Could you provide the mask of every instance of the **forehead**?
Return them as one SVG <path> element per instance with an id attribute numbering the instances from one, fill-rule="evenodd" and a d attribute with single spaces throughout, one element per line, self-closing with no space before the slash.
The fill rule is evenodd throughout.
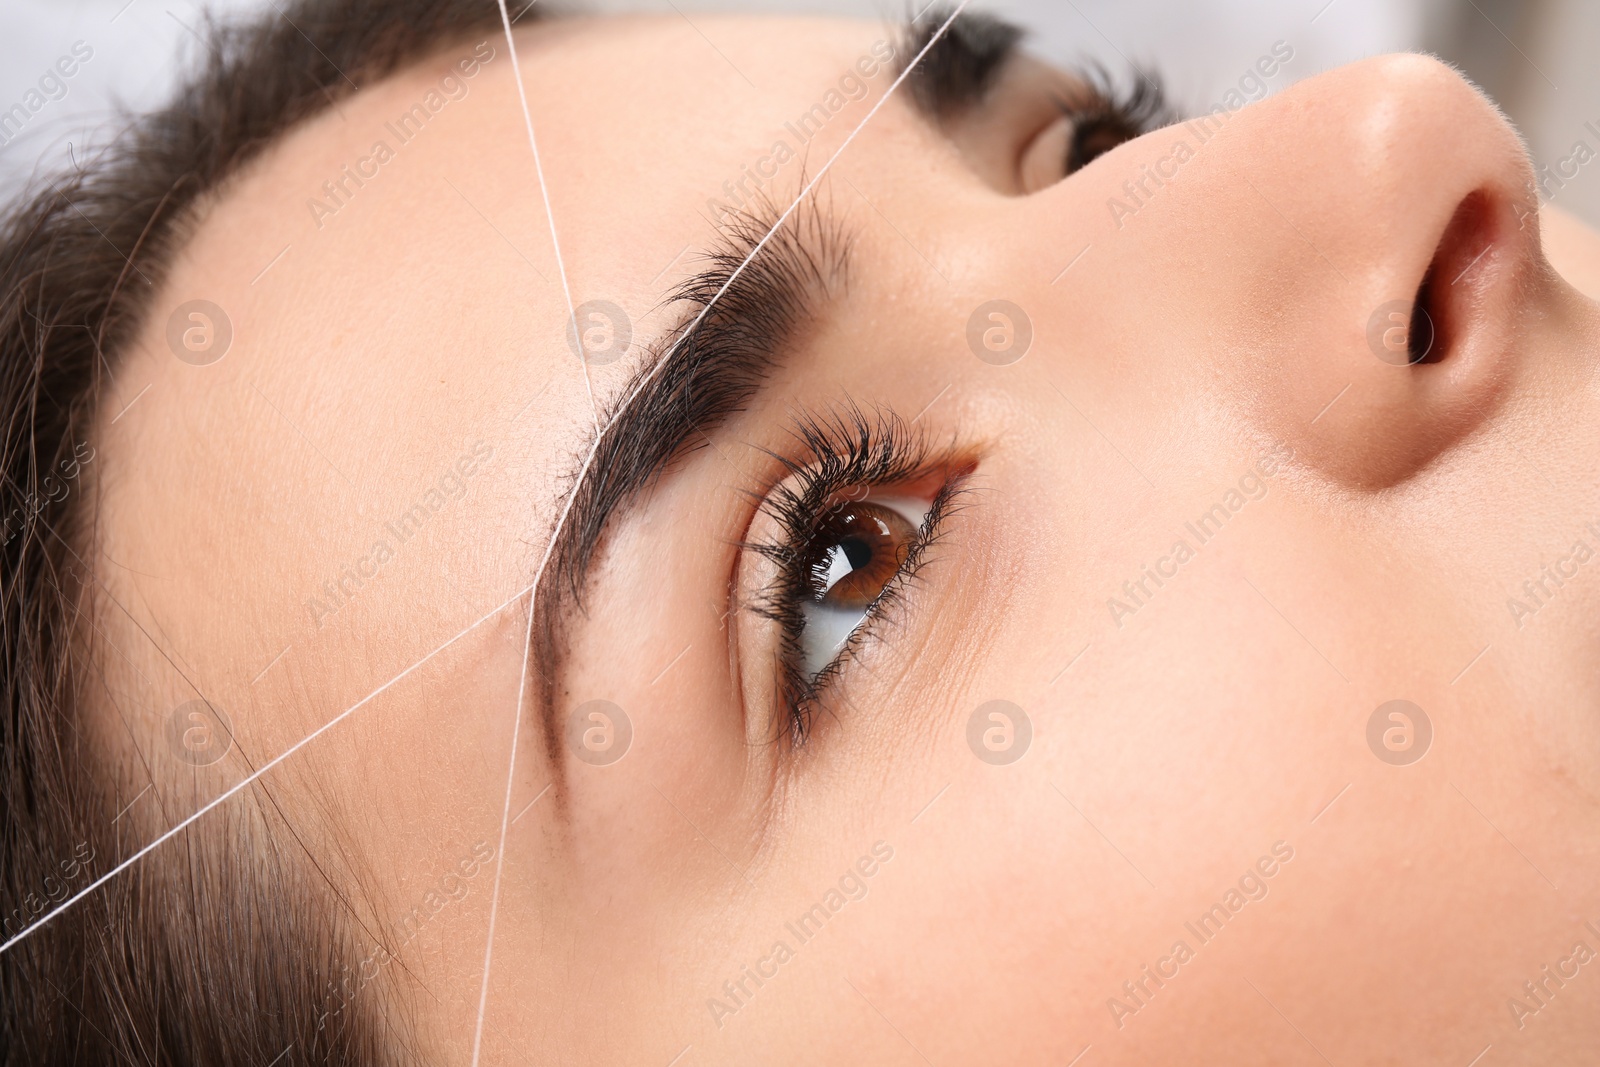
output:
<path id="1" fill-rule="evenodd" d="M 658 324 L 662 292 L 695 266 L 693 251 L 714 242 L 717 215 L 761 196 L 783 199 L 828 157 L 892 79 L 890 28 L 840 21 L 704 18 L 694 26 L 681 19 L 564 20 L 518 32 L 518 46 L 529 113 L 523 113 L 504 36 L 470 40 L 337 104 L 286 137 L 216 199 L 163 287 L 135 360 L 152 358 L 146 374 L 170 381 L 186 400 L 219 401 L 214 384 L 246 373 L 321 377 L 326 393 L 340 367 L 386 366 L 384 381 L 339 380 L 349 397 L 380 387 L 392 393 L 428 376 L 431 362 L 447 361 L 455 377 L 500 377 L 499 357 L 514 355 L 518 369 L 558 371 L 552 387 L 582 375 L 567 343 L 567 302 L 608 301 L 626 312 L 640 339 Z M 232 329 L 226 364 L 199 374 L 165 342 L 175 312 L 196 299 L 217 306 Z M 549 213 L 529 135 L 537 131 Z"/>
<path id="2" fill-rule="evenodd" d="M 257 254 L 296 244 L 290 275 L 344 296 L 352 310 L 372 308 L 351 291 L 386 292 L 378 313 L 432 291 L 444 266 L 502 311 L 533 310 L 537 320 L 516 332 L 542 354 L 565 352 L 566 281 L 573 303 L 605 298 L 643 321 L 672 280 L 694 266 L 684 250 L 710 244 L 719 211 L 749 203 L 757 190 L 775 198 L 799 188 L 802 174 L 821 165 L 891 80 L 889 28 L 839 21 L 724 18 L 555 21 L 518 34 L 518 52 L 528 111 L 521 106 L 504 37 L 496 33 L 464 43 L 338 106 L 286 141 L 224 204 L 228 251 L 253 283 L 260 259 L 246 263 L 235 242 L 242 235 L 261 234 Z M 201 235 L 192 251 L 196 261 L 216 252 Z M 530 140 L 536 132 L 549 212 Z"/>
<path id="3" fill-rule="evenodd" d="M 505 38 L 489 32 L 341 101 L 283 139 L 211 202 L 158 294 L 141 336 L 119 368 L 101 420 L 102 548 L 115 567 L 108 588 L 153 622 L 216 693 L 247 706 L 272 684 L 251 679 L 280 649 L 300 650 L 303 686 L 356 700 L 405 663 L 525 584 L 553 511 L 554 487 L 592 422 L 589 392 L 614 394 L 642 354 L 638 345 L 668 324 L 660 294 L 697 266 L 693 251 L 714 241 L 716 213 L 762 192 L 784 202 L 836 149 L 893 79 L 889 27 L 854 22 L 696 17 L 559 21 L 518 30 L 517 52 L 573 304 L 602 306 L 635 345 L 614 362 L 583 367 L 568 343 L 566 293 Z M 913 124 L 908 112 L 887 108 L 874 122 L 880 135 Z M 287 735 L 326 719 L 321 708 L 280 726 Z M 392 621 L 422 609 L 429 623 L 397 628 Z"/>

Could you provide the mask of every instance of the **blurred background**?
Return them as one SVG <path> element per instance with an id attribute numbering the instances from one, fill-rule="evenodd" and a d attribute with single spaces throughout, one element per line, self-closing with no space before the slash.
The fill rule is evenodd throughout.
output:
<path id="1" fill-rule="evenodd" d="M 1455 65 L 1492 96 L 1520 127 L 1542 172 L 1542 196 L 1600 227 L 1600 165 L 1578 165 L 1600 149 L 1600 0 L 976 0 L 975 6 L 1006 14 L 1031 29 L 1034 50 L 1052 61 L 1098 60 L 1114 72 L 1159 71 L 1179 108 L 1198 111 L 1216 103 L 1280 39 L 1294 49 L 1294 59 L 1268 83 L 1272 93 L 1301 78 L 1368 55 L 1399 50 L 1430 51 Z M 18 190 L 38 168 L 65 165 L 115 121 L 120 108 L 143 109 L 162 101 L 192 50 L 206 10 L 227 16 L 274 8 L 273 0 L 0 0 L 0 198 Z M 609 11 L 654 10 L 690 18 L 704 10 L 797 10 L 892 18 L 921 7 L 927 0 L 833 0 L 593 0 L 565 5 Z M 64 56 L 75 73 L 31 96 Z M 42 101 L 23 121 L 3 122 L 4 112 Z M 508 0 L 515 14 L 528 0 Z"/>

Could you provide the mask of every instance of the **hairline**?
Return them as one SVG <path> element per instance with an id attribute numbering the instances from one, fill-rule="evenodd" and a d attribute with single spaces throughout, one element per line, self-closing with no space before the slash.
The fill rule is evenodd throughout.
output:
<path id="1" fill-rule="evenodd" d="M 336 80 L 324 90 L 318 76 L 341 66 L 369 88 L 425 64 L 483 30 L 501 28 L 498 7 L 478 0 L 396 3 L 373 8 L 351 0 L 302 0 L 231 26 L 210 22 L 198 69 L 181 83 L 169 104 L 139 118 L 78 170 L 35 179 L 0 214 L 0 375 L 9 410 L 1 449 L 8 463 L 0 491 L 7 515 L 37 493 L 41 477 L 76 440 L 93 441 L 110 402 L 104 379 L 154 315 L 160 287 L 210 211 L 263 156 L 357 91 Z M 93 574 L 69 558 L 93 548 L 100 518 L 93 478 L 86 476 L 79 492 L 34 512 L 5 556 L 3 623 L 18 628 L 3 666 L 6 696 L 36 732 L 4 726 L 4 888 L 16 900 L 61 846 L 111 819 L 111 793 L 86 773 L 84 758 L 106 759 L 74 738 L 74 720 L 105 700 L 88 696 L 101 681 L 93 617 L 84 617 L 82 591 L 94 595 Z M 184 1004 L 157 998 L 155 1016 L 189 1020 L 181 1039 L 195 1061 L 206 1062 L 206 1034 L 229 1021 L 182 1014 L 230 1003 L 225 991 L 184 984 L 182 963 L 157 941 L 153 964 L 90 962 L 117 944 L 137 944 L 162 924 L 142 907 L 136 883 L 107 886 L 32 939 L 26 952 L 0 958 L 0 1001 L 0 1036 L 43 1058 L 83 1052 L 53 1019 L 60 1004 L 30 976 L 78 989 L 93 1016 L 72 1004 L 109 1052 L 156 1047 L 179 1060 L 158 1018 L 134 1019 L 140 975 L 208 999 Z M 331 947 L 332 957 L 313 961 L 315 946 L 278 940 L 296 921 L 291 898 L 257 948 L 260 964 L 271 966 L 276 952 L 305 950 L 306 960 L 278 959 L 274 974 L 321 974 L 354 946 Z M 393 1022 L 368 999 L 342 1021 L 355 1026 L 336 1047 L 363 1063 L 405 1054 L 382 1034 Z M 273 887 L 210 869 L 239 895 L 225 900 L 224 914 L 247 904 L 256 915 Z M 260 995 L 316 1007 L 318 991 L 262 989 Z M 41 734 L 58 732 L 80 759 L 64 763 Z M 146 875 L 160 885 L 162 871 L 183 869 L 181 854 Z M 123 920 L 94 935 L 90 916 Z M 73 986 L 73 959 L 95 979 Z M 99 843 L 115 845 L 115 836 L 100 825 L 92 831 Z M 335 914 L 311 925 L 320 932 L 338 929 Z M 255 806 L 228 818 L 255 822 Z M 418 28 L 430 17 L 441 34 Z M 21 801 L 38 797 L 30 815 Z"/>

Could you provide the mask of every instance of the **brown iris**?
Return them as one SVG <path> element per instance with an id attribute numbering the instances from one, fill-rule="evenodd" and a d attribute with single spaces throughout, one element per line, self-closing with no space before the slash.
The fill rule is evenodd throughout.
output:
<path id="1" fill-rule="evenodd" d="M 812 572 L 817 603 L 824 607 L 859 610 L 869 607 L 903 566 L 917 535 L 916 527 L 897 511 L 871 502 L 853 501 L 838 505 L 827 515 L 811 537 Z"/>

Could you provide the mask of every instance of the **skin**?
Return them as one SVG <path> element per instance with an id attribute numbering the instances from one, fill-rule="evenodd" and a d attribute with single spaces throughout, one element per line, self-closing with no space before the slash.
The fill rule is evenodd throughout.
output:
<path id="1" fill-rule="evenodd" d="M 805 332 L 772 385 L 613 524 L 554 686 L 558 721 L 591 698 L 625 708 L 634 738 L 622 761 L 598 768 L 547 742 L 522 679 L 527 601 L 513 603 L 263 778 L 334 879 L 359 878 L 361 915 L 382 927 L 416 905 L 481 842 L 498 844 L 513 726 L 519 720 L 482 1062 L 687 1063 L 1068 1063 L 1164 1064 L 1415 1063 L 1580 1063 L 1600 1044 L 1600 962 L 1589 963 L 1519 1028 L 1506 1002 L 1581 942 L 1600 951 L 1600 734 L 1600 559 L 1519 621 L 1507 601 L 1600 521 L 1595 364 L 1600 240 L 1556 213 L 1519 230 L 1531 173 L 1515 134 L 1488 102 L 1436 61 L 1393 55 L 1314 76 L 1237 113 L 1119 228 L 1106 202 L 1195 132 L 1178 125 L 1127 143 L 1071 177 L 1023 194 L 1024 159 L 1063 77 L 1031 63 L 1008 74 L 987 109 L 941 134 L 897 95 L 858 136 L 823 187 L 856 239 L 848 289 Z M 150 830 L 292 744 L 527 587 L 594 419 L 582 369 L 562 340 L 566 306 L 503 39 L 492 59 L 414 141 L 318 229 L 305 202 L 424 94 L 471 45 L 364 90 L 284 139 L 208 207 L 126 360 L 98 433 L 99 546 L 111 656 L 106 732 L 136 792 L 152 773 L 163 787 L 135 813 Z M 577 20 L 519 30 L 518 48 L 574 299 L 620 303 L 642 341 L 672 324 L 661 298 L 713 236 L 704 204 L 890 31 L 864 23 L 708 17 L 696 23 L 729 62 L 681 19 Z M 745 608 L 753 569 L 740 553 L 797 409 L 826 412 L 847 398 L 895 410 L 976 463 L 969 496 L 890 624 L 838 678 L 806 744 L 772 743 L 770 625 Z M 470 1060 L 495 868 L 487 863 L 360 995 L 409 1005 L 437 1062 Z M 1456 241 L 1479 260 L 1446 290 L 1451 342 L 1441 362 L 1398 367 L 1375 358 L 1364 333 L 1377 306 L 1413 297 L 1462 199 L 1478 190 L 1488 206 Z M 335 613 L 306 606 L 480 440 L 493 456 Z M 239 743 L 214 767 L 180 772 L 161 739 L 168 710 L 195 695 L 152 641 L 232 717 Z M 1264 487 L 1134 612 L 1124 590 L 1267 455 L 1278 457 Z M 225 359 L 204 368 L 174 360 L 163 337 L 168 309 L 197 296 L 226 308 L 236 333 Z M 977 360 L 964 339 L 972 309 L 998 294 L 1023 307 L 1036 333 L 1027 357 L 1006 367 Z M 1373 709 L 1400 697 L 1425 709 L 1434 737 L 1423 760 L 1394 767 L 1367 747 Z M 974 709 L 1000 697 L 1026 710 L 1034 736 L 1017 763 L 985 764 L 966 743 Z M 1293 852 L 1208 945 L 1186 930 L 1279 843 Z M 893 851 L 812 940 L 786 930 L 880 842 Z M 1107 1003 L 1183 939 L 1194 955 L 1133 1013 Z M 783 940 L 794 954 L 731 1015 L 707 1005 Z M 811 147 L 813 175 L 890 82 L 881 72 Z M 614 397 L 644 354 L 589 368 L 596 397 Z M 771 195 L 786 205 L 800 185 L 792 162 Z"/>

